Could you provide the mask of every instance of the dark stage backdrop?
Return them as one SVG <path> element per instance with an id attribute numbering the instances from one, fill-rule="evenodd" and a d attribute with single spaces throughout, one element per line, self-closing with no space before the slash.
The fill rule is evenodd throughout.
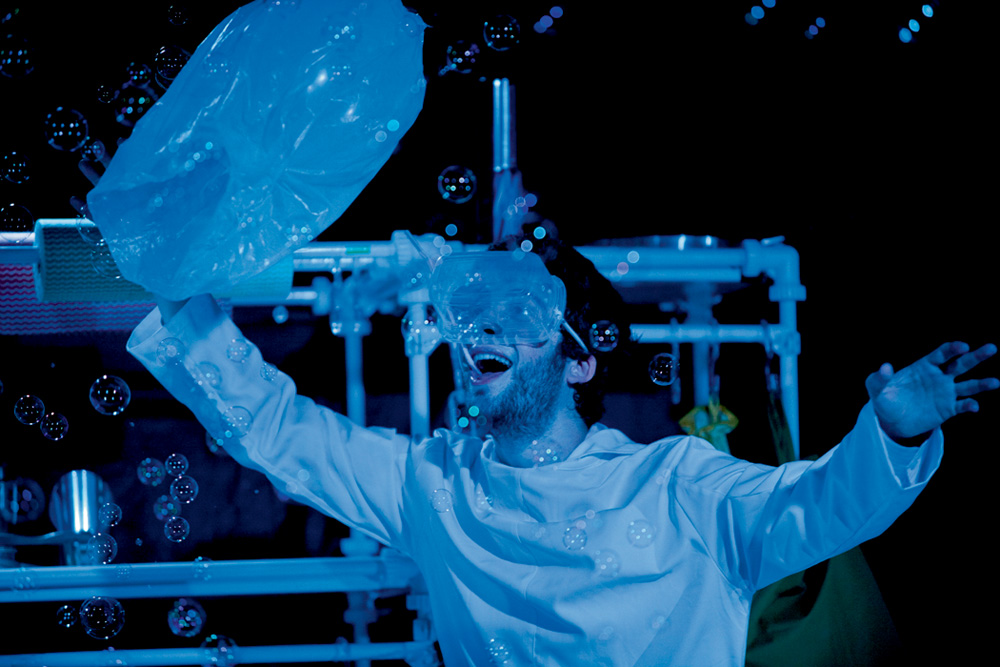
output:
<path id="1" fill-rule="evenodd" d="M 490 235 L 491 80 L 508 76 L 516 91 L 517 156 L 526 189 L 538 197 L 537 212 L 555 222 L 562 237 L 574 243 L 653 234 L 712 234 L 732 241 L 781 235 L 800 252 L 807 299 L 800 307 L 802 454 L 820 454 L 838 442 L 865 402 L 864 377 L 885 361 L 902 366 L 944 341 L 997 342 L 995 310 L 995 120 L 987 119 L 984 92 L 993 83 L 977 50 L 988 28 L 971 3 L 933 2 L 934 17 L 923 16 L 920 2 L 777 2 L 755 26 L 745 20 L 754 2 L 560 3 L 563 13 L 542 33 L 532 26 L 552 11 L 552 1 L 410 2 L 429 26 L 425 36 L 426 99 L 423 111 L 391 160 L 321 240 L 380 240 L 396 229 L 444 234 L 450 224 L 461 241 L 483 241 Z M 65 470 L 89 466 L 108 478 L 126 510 L 119 562 L 336 554 L 340 527 L 298 506 L 286 505 L 262 479 L 203 448 L 200 428 L 124 353 L 125 333 L 0 337 L 0 456 L 10 476 L 33 476 L 47 490 Z M 0 178 L 0 204 L 9 212 L 28 211 L 33 218 L 76 217 L 70 197 L 84 197 L 90 185 L 76 167 L 80 154 L 53 149 L 46 141 L 43 118 L 59 106 L 81 112 L 92 136 L 112 148 L 131 133 L 100 94 L 123 86 L 131 62 L 152 67 L 161 47 L 192 50 L 240 2 L 49 2 L 0 3 L 0 34 L 6 48 L 28 48 L 31 66 L 6 65 L 0 80 L 0 158 L 18 153 L 30 178 Z M 957 662 L 984 639 L 979 600 L 989 589 L 988 537 L 995 500 L 990 496 L 997 396 L 988 396 L 977 416 L 961 416 L 945 428 L 948 450 L 943 467 L 909 513 L 864 549 L 899 632 L 911 655 L 950 657 Z M 268 310 L 247 309 L 235 317 L 270 359 L 298 379 L 303 393 L 343 408 L 342 343 L 303 312 L 277 327 Z M 138 484 L 132 471 L 141 456 L 165 456 L 176 446 L 204 473 L 200 512 L 186 544 L 164 541 L 149 509 L 158 494 Z M 366 343 L 366 380 L 373 395 L 370 420 L 404 428 L 406 375 L 396 320 L 384 318 Z M 745 422 L 731 437 L 735 454 L 763 461 L 769 455 L 763 413 L 762 354 L 731 353 L 722 398 Z M 308 611 L 305 601 L 258 601 L 254 616 L 275 618 L 274 609 L 299 609 L 287 624 L 274 623 L 275 641 L 327 641 L 350 630 Z M 23 393 L 44 394 L 71 419 L 68 438 L 53 444 L 12 419 L 12 403 Z M 83 397 L 93 378 L 107 371 L 128 379 L 134 402 L 120 420 L 94 415 Z M 116 646 L 163 645 L 173 641 L 154 603 L 138 604 Z M 30 636 L 34 617 L 61 647 L 95 648 L 95 640 L 58 638 L 52 619 L 56 605 L 0 608 L 6 629 L 19 620 Z M 436 177 L 451 164 L 469 168 L 478 178 L 478 193 L 463 205 L 441 200 Z M 211 631 L 257 639 L 268 629 L 243 618 L 240 606 L 213 600 Z M 520 24 L 520 42 L 503 52 L 483 42 L 482 25 L 498 15 L 510 15 Z M 476 42 L 481 54 L 469 72 L 445 71 L 449 46 Z M 762 317 L 752 293 L 720 307 L 719 320 Z M 648 403 L 650 390 L 631 374 L 618 385 L 616 400 Z M 897 36 L 912 18 L 921 23 L 910 44 Z M 667 428 L 689 405 L 656 416 Z M 812 39 L 805 32 L 824 18 Z"/>

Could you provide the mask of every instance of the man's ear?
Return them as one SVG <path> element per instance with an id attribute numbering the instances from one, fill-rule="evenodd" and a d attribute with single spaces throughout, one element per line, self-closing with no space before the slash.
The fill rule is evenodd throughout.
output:
<path id="1" fill-rule="evenodd" d="M 566 381 L 569 385 L 586 383 L 592 379 L 596 372 L 596 360 L 594 356 L 590 355 L 584 360 L 579 360 L 571 359 L 565 375 Z"/>

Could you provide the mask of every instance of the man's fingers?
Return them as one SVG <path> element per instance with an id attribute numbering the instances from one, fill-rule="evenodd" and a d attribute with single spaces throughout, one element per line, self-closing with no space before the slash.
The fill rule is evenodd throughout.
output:
<path id="1" fill-rule="evenodd" d="M 887 363 L 882 365 L 878 371 L 869 375 L 866 381 L 866 388 L 871 398 L 873 398 L 880 393 L 892 377 L 893 373 L 892 366 Z"/>
<path id="2" fill-rule="evenodd" d="M 979 408 L 978 402 L 973 399 L 969 398 L 958 401 L 956 405 L 956 414 L 967 413 L 973 413 L 978 412 Z"/>
<path id="3" fill-rule="evenodd" d="M 994 390 L 1000 388 L 1000 381 L 996 378 L 986 378 L 982 379 L 970 380 L 958 383 L 955 386 L 957 396 L 971 396 L 982 392 Z"/>
<path id="4" fill-rule="evenodd" d="M 992 344 L 987 344 L 974 351 L 960 356 L 949 365 L 945 372 L 956 376 L 961 375 L 975 367 L 975 366 L 996 354 L 997 350 L 996 346 Z"/>
<path id="5" fill-rule="evenodd" d="M 956 342 L 943 343 L 935 350 L 925 357 L 928 362 L 936 366 L 940 366 L 944 364 L 949 360 L 959 355 L 969 352 L 969 347 L 965 342 Z"/>

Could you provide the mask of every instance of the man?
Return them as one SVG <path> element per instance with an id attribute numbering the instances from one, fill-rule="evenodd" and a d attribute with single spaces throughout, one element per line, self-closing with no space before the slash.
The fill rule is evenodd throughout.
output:
<path id="1" fill-rule="evenodd" d="M 618 312 L 613 289 L 577 251 L 552 243 L 537 244 L 546 264 L 523 252 L 481 253 L 443 261 L 430 287 L 444 337 L 461 346 L 470 371 L 469 393 L 493 423 L 485 439 L 443 429 L 420 441 L 381 428 L 363 428 L 295 393 L 293 380 L 269 367 L 239 331 L 207 296 L 182 304 L 164 301 L 134 332 L 128 348 L 213 433 L 221 435 L 235 460 L 266 473 L 285 493 L 413 557 L 430 591 L 434 623 L 447 667 L 470 665 L 743 665 L 750 600 L 756 589 L 846 550 L 882 532 L 911 503 L 938 466 L 944 445 L 939 426 L 954 415 L 979 409 L 972 395 L 1000 386 L 996 379 L 957 381 L 958 377 L 997 351 L 991 344 L 971 353 L 964 343 L 948 343 L 898 373 L 886 364 L 866 381 L 871 400 L 846 440 L 815 462 L 795 462 L 776 468 L 740 461 L 693 437 L 672 437 L 644 446 L 598 423 L 600 390 L 590 391 L 606 370 L 608 358 L 580 335 L 600 318 L 617 322 L 622 342 L 628 339 L 628 325 Z M 219 367 L 221 382 L 200 377 L 199 363 Z M 187 352 L 179 358 L 156 353 L 164 347 Z"/>

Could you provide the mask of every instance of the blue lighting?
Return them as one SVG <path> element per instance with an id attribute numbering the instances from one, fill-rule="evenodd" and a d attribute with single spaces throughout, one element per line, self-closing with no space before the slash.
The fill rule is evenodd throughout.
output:
<path id="1" fill-rule="evenodd" d="M 814 37 L 814 35 L 807 30 L 804 33 L 805 37 L 808 39 L 813 39 Z"/>
<path id="2" fill-rule="evenodd" d="M 555 6 L 550 9 L 550 15 L 554 18 L 559 18 L 563 16 L 563 10 L 560 6 Z"/>
<path id="3" fill-rule="evenodd" d="M 820 28 L 824 28 L 826 24 L 824 18 L 820 17 L 818 17 L 815 21 L 815 25 Z"/>
<path id="4" fill-rule="evenodd" d="M 776 0 L 762 0 L 762 4 L 767 8 L 772 8 L 776 5 Z"/>
<path id="5" fill-rule="evenodd" d="M 922 6 L 922 12 L 924 16 L 928 17 L 932 17 L 934 13 L 933 7 L 927 3 Z"/>
<path id="6" fill-rule="evenodd" d="M 745 18 L 746 22 L 751 25 L 755 25 L 758 23 L 758 19 L 757 19 L 750 14 L 752 13 L 746 13 Z"/>
<path id="7" fill-rule="evenodd" d="M 815 25 L 810 25 L 808 28 L 808 32 L 813 35 L 817 35 L 819 31 L 819 28 Z"/>
<path id="8" fill-rule="evenodd" d="M 750 11 L 751 16 L 758 20 L 763 18 L 765 13 L 763 8 L 759 6 L 753 6 Z"/>
<path id="9" fill-rule="evenodd" d="M 906 28 L 901 28 L 898 33 L 900 41 L 904 43 L 908 43 L 912 41 L 913 36 L 910 30 Z"/>
<path id="10" fill-rule="evenodd" d="M 920 31 L 920 25 L 918 21 L 914 19 L 911 19 L 908 24 L 910 30 L 915 33 Z"/>

